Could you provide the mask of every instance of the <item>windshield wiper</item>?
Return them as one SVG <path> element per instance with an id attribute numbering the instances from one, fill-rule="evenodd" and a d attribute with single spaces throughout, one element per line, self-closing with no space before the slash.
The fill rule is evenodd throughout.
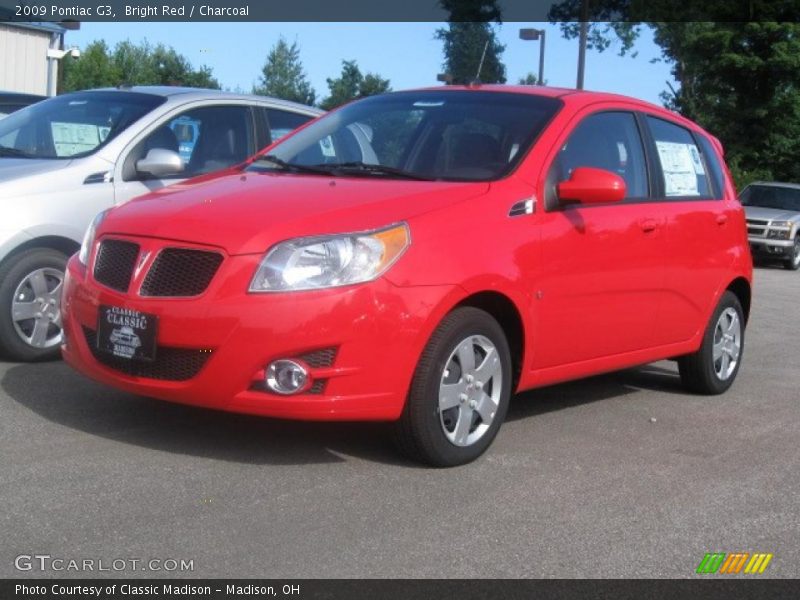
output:
<path id="1" fill-rule="evenodd" d="M 435 181 L 435 179 L 393 167 L 377 164 L 365 163 L 361 161 L 352 161 L 350 162 L 322 164 L 314 165 L 314 168 L 331 170 L 332 171 L 340 170 L 349 171 L 356 171 L 360 173 L 386 175 L 408 179 L 424 181 Z"/>
<path id="2" fill-rule="evenodd" d="M 293 164 L 283 160 L 272 154 L 268 154 L 257 157 L 254 163 L 262 161 L 271 163 L 287 171 L 302 173 L 310 173 L 320 175 L 330 175 L 330 172 L 324 169 L 314 166 L 310 166 Z"/>
<path id="3" fill-rule="evenodd" d="M 30 154 L 18 149 L 4 146 L 0 146 L 0 157 L 11 157 L 30 158 L 34 157 Z"/>

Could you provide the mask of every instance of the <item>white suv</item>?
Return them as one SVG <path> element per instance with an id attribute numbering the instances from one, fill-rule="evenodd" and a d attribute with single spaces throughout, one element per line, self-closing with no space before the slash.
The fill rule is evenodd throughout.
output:
<path id="1" fill-rule="evenodd" d="M 57 356 L 61 335 L 59 304 L 67 257 L 79 249 L 82 237 L 93 217 L 102 210 L 179 181 L 235 165 L 284 134 L 322 113 L 318 109 L 270 98 L 188 88 L 134 87 L 85 91 L 55 97 L 20 110 L 0 121 L 0 354 L 11 360 L 33 360 Z"/>

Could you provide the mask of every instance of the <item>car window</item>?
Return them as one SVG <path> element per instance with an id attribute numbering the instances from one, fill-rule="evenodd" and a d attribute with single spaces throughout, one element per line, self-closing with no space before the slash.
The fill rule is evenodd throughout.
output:
<path id="1" fill-rule="evenodd" d="M 277 141 L 298 127 L 304 124 L 314 117 L 302 114 L 273 108 L 264 108 L 263 110 L 269 129 L 271 142 Z"/>
<path id="2" fill-rule="evenodd" d="M 489 181 L 504 176 L 515 167 L 562 104 L 560 100 L 530 95 L 475 90 L 443 91 L 426 90 L 378 95 L 357 101 L 324 116 L 274 147 L 269 158 L 255 161 L 249 170 L 296 170 L 324 175 L 393 178 L 412 178 L 455 181 Z"/>
<path id="3" fill-rule="evenodd" d="M 773 185 L 751 184 L 743 190 L 740 197 L 741 203 L 746 206 L 769 208 L 798 212 L 800 212 L 800 188 L 786 187 Z"/>
<path id="4" fill-rule="evenodd" d="M 164 177 L 177 178 L 191 177 L 223 169 L 242 162 L 251 155 L 254 149 L 253 129 L 250 109 L 246 106 L 231 105 L 227 106 L 209 106 L 188 110 L 174 117 L 149 134 L 135 146 L 127 158 L 123 170 L 123 179 L 127 181 L 148 177 L 136 172 L 136 161 L 145 158 L 152 149 L 163 149 L 177 153 L 183 161 L 184 170 Z"/>
<path id="5" fill-rule="evenodd" d="M 121 91 L 111 92 L 90 91 L 64 95 L 42 101 L 8 115 L 0 123 L 0 155 L 27 158 L 65 159 L 76 158 L 92 154 L 146 114 L 165 101 L 163 97 L 147 94 Z"/>
<path id="6" fill-rule="evenodd" d="M 710 140 L 705 135 L 698 135 L 697 138 L 699 140 L 702 153 L 705 164 L 709 169 L 713 184 L 714 198 L 722 198 L 725 186 L 725 180 L 722 167 L 716 149 Z"/>
<path id="7" fill-rule="evenodd" d="M 696 197 L 700 198 L 713 196 L 704 159 L 691 133 L 685 128 L 659 118 L 648 116 L 647 120 L 655 142 L 657 159 L 661 168 L 661 182 L 663 186 L 663 194 L 667 197 Z"/>
<path id="8" fill-rule="evenodd" d="M 640 199 L 648 197 L 648 181 L 646 164 L 642 141 L 634 114 L 627 112 L 602 112 L 590 116 L 582 120 L 564 143 L 549 170 L 547 180 L 546 205 L 549 210 L 558 205 L 555 189 L 559 182 L 568 180 L 574 170 L 579 167 L 592 167 L 612 172 L 622 177 L 626 185 L 626 199 Z"/>

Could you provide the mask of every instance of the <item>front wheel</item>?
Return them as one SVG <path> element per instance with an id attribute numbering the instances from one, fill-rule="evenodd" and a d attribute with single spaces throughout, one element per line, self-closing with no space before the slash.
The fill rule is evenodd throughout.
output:
<path id="1" fill-rule="evenodd" d="M 502 328 L 491 315 L 474 307 L 462 307 L 454 310 L 443 320 L 430 339 L 417 366 L 403 413 L 395 426 L 395 438 L 400 450 L 409 457 L 436 467 L 451 467 L 471 462 L 481 455 L 493 441 L 506 415 L 512 388 L 512 372 L 509 346 Z"/>
<path id="2" fill-rule="evenodd" d="M 17 361 L 32 361 L 59 357 L 59 347 L 62 337 L 60 308 L 62 287 L 65 274 L 67 258 L 63 253 L 51 249 L 35 248 L 13 256 L 0 266 L 0 354 L 9 359 Z"/>
<path id="3" fill-rule="evenodd" d="M 784 264 L 785 268 L 791 270 L 796 270 L 800 269 L 800 232 L 798 232 L 795 237 L 791 256 Z"/>
<path id="4" fill-rule="evenodd" d="M 735 294 L 726 290 L 714 312 L 704 335 L 700 349 L 696 352 L 679 358 L 678 363 L 682 384 L 690 391 L 702 394 L 714 395 L 723 393 L 731 386 L 740 368 L 744 346 L 744 319 L 741 304 Z"/>

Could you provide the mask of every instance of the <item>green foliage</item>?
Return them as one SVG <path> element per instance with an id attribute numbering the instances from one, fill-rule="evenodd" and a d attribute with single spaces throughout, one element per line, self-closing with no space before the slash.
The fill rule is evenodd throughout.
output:
<path id="1" fill-rule="evenodd" d="M 73 91 L 92 88 L 123 85 L 177 85 L 203 88 L 220 89 L 220 84 L 213 76 L 212 70 L 206 66 L 194 69 L 188 59 L 171 48 L 161 44 L 151 46 L 147 41 L 137 44 L 129 41 L 119 42 L 111 52 L 104 41 L 93 41 L 83 50 L 80 59 L 64 61 L 63 91 Z"/>
<path id="2" fill-rule="evenodd" d="M 539 85 L 538 76 L 531 72 L 529 72 L 523 77 L 519 78 L 518 83 L 520 85 Z M 541 84 L 542 85 L 547 85 L 547 81 L 545 78 Z"/>
<path id="3" fill-rule="evenodd" d="M 372 73 L 362 74 L 355 60 L 342 61 L 342 72 L 338 78 L 327 78 L 327 82 L 330 93 L 320 104 L 323 109 L 330 110 L 354 99 L 391 91 L 390 81 Z"/>
<path id="4" fill-rule="evenodd" d="M 307 79 L 300 58 L 300 50 L 298 44 L 294 41 L 290 46 L 282 36 L 272 48 L 269 53 L 261 74 L 259 84 L 253 88 L 253 93 L 274 97 L 309 105 L 313 105 L 316 99 L 316 94 Z"/>
<path id="5" fill-rule="evenodd" d="M 495 0 L 441 0 L 440 5 L 449 13 L 448 26 L 437 30 L 435 37 L 443 42 L 445 60 L 443 64 L 444 71 L 452 76 L 454 84 L 467 84 L 477 80 L 486 83 L 506 83 L 506 69 L 500 58 L 506 47 L 497 40 L 495 27 L 492 22 L 500 23 L 502 13 Z"/>

